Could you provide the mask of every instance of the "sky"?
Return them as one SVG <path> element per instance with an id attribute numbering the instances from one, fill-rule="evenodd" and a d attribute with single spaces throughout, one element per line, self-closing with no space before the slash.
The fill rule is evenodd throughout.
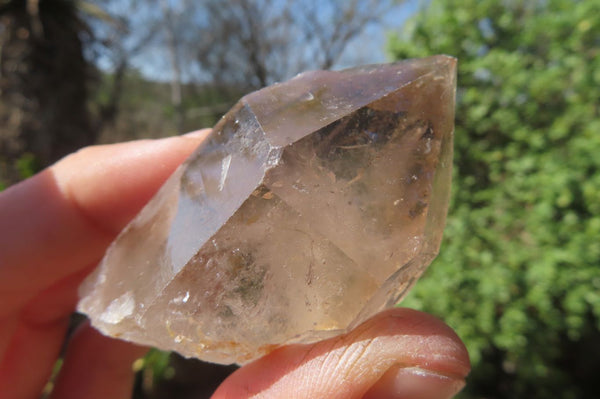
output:
<path id="1" fill-rule="evenodd" d="M 385 51 L 386 35 L 400 30 L 406 20 L 417 11 L 420 3 L 418 0 L 409 0 L 397 6 L 383 18 L 381 24 L 373 25 L 367 28 L 359 37 L 352 41 L 346 49 L 335 69 L 355 66 L 358 64 L 379 63 L 389 62 L 390 61 Z M 372 48 L 372 51 L 367 53 L 360 51 L 361 56 L 357 56 L 355 49 Z M 372 43 L 376 43 L 375 47 Z"/>
<path id="2" fill-rule="evenodd" d="M 406 19 L 416 12 L 419 6 L 420 0 L 408 0 L 396 6 L 388 13 L 383 17 L 381 23 L 370 25 L 356 38 L 349 43 L 334 69 L 341 69 L 362 64 L 381 63 L 389 61 L 385 52 L 386 34 L 396 31 L 399 31 Z M 150 54 L 135 57 L 132 61 L 132 66 L 139 70 L 146 78 L 159 81 L 168 81 L 170 76 L 170 68 L 167 58 Z M 365 53 L 365 48 L 370 50 Z"/>

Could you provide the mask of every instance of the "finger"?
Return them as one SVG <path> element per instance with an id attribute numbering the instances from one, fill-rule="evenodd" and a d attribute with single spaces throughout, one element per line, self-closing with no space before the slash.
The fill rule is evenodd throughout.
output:
<path id="1" fill-rule="evenodd" d="M 390 368 L 368 391 L 361 399 L 436 399 L 451 398 L 465 386 L 464 380 L 458 379 L 419 368 L 404 367 L 397 365 Z"/>
<path id="2" fill-rule="evenodd" d="M 38 397 L 50 375 L 51 369 L 59 354 L 61 345 L 68 325 L 68 317 L 41 325 L 30 324 L 19 320 L 9 345 L 0 364 L 0 399 L 22 399 Z"/>
<path id="3" fill-rule="evenodd" d="M 42 289 L 72 273 L 98 261 L 106 247 L 118 232 L 135 214 L 185 158 L 196 148 L 209 131 L 201 131 L 195 136 L 183 136 L 153 141 L 147 140 L 114 145 L 89 147 L 67 157 L 48 169 L 0 194 L 0 218 L 4 226 L 0 233 L 0 317 L 26 301 Z"/>
<path id="4" fill-rule="evenodd" d="M 117 234 L 150 199 L 162 184 L 183 161 L 206 137 L 211 130 L 205 129 L 190 134 L 159 140 L 142 140 L 114 145 L 89 147 L 64 159 L 52 168 L 55 180 L 61 189 L 64 197 L 73 202 L 92 223 L 101 229 Z"/>
<path id="5" fill-rule="evenodd" d="M 77 299 L 77 286 L 83 277 L 82 273 L 67 277 L 42 292 L 20 311 L 2 320 L 0 331 L 0 387 L 10 384 L 23 389 L 40 389 L 46 381 L 63 341 L 68 323 L 68 317 L 72 311 Z M 18 384 L 14 384 L 15 378 L 24 378 L 28 380 Z"/>
<path id="6" fill-rule="evenodd" d="M 132 367 L 132 362 L 143 355 L 148 349 L 104 336 L 86 323 L 75 333 L 69 344 L 61 371 L 56 381 L 51 398 L 62 399 L 103 399 L 108 398 L 121 399 L 130 398 L 133 386 L 134 373 Z"/>
<path id="7" fill-rule="evenodd" d="M 0 313 L 11 327 L 12 332 L 0 335 L 0 386 L 11 388 L 1 390 L 2 394 L 12 398 L 37 396 L 48 377 L 61 346 L 66 328 L 68 316 L 75 306 L 77 286 L 89 269 L 84 261 L 91 259 L 93 265 L 119 227 L 127 221 L 196 145 L 201 138 L 179 138 L 152 142 L 148 141 L 89 148 L 69 157 L 32 179 L 0 195 L 0 218 L 9 227 L 0 231 Z M 118 176 L 118 168 L 128 168 L 130 174 L 141 168 L 135 180 L 133 175 Z M 123 193 L 120 203 L 115 201 L 115 191 Z M 109 205 L 103 211 L 97 204 L 105 200 Z M 107 227 L 95 222 L 94 217 L 106 223 Z M 111 176 L 116 180 L 108 184 Z"/>
<path id="8" fill-rule="evenodd" d="M 310 345 L 293 345 L 281 348 L 262 358 L 240 369 L 230 376 L 214 394 L 213 399 L 238 398 L 332 398 L 357 399 L 367 397 L 402 398 L 404 393 L 412 393 L 406 398 L 419 397 L 419 390 L 427 394 L 430 379 L 421 377 L 431 375 L 438 376 L 436 383 L 445 390 L 440 398 L 451 397 L 461 386 L 470 369 L 469 359 L 465 347 L 453 331 L 442 322 L 432 316 L 409 309 L 392 309 L 374 317 L 347 334 Z"/>
<path id="9" fill-rule="evenodd" d="M 18 324 L 18 317 L 15 313 L 15 315 L 10 315 L 0 319 L 0 367 L 4 364 L 4 360 L 9 347 L 17 328 Z M 1 373 L 0 376 L 1 379 Z"/>

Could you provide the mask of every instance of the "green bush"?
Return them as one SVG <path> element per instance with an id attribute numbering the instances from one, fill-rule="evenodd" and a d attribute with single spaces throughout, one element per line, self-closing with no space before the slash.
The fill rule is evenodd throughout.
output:
<path id="1" fill-rule="evenodd" d="M 600 397 L 600 384 L 595 373 L 600 369 L 600 152 L 600 0 L 512 0 L 433 0 L 407 24 L 401 35 L 390 37 L 389 50 L 396 59 L 446 53 L 459 59 L 453 197 L 441 254 L 404 304 L 437 314 L 454 327 L 469 347 L 474 369 L 464 398 L 571 398 Z"/>
<path id="2" fill-rule="evenodd" d="M 2 191 L 9 186 L 32 176 L 41 170 L 39 163 L 34 155 L 29 152 L 25 152 L 18 158 L 14 160 L 8 160 L 0 153 L 0 191 Z"/>

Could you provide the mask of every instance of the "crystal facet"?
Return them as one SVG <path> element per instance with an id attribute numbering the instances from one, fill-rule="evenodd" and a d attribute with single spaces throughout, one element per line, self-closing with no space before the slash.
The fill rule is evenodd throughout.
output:
<path id="1" fill-rule="evenodd" d="M 109 248 L 98 268 L 82 285 L 79 310 L 89 315 L 94 326 L 106 334 L 218 363 L 244 363 L 284 344 L 319 340 L 345 331 L 382 309 L 397 304 L 438 252 L 447 209 L 451 172 L 455 84 L 455 59 L 443 55 L 391 64 L 366 66 L 338 72 L 320 71 L 304 73 L 287 82 L 274 85 L 245 96 L 218 123 L 209 137 L 177 170 Z"/>

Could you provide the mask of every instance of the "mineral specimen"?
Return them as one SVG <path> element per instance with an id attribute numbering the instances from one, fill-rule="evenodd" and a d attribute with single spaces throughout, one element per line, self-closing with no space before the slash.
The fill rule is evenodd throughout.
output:
<path id="1" fill-rule="evenodd" d="M 109 248 L 98 268 L 81 286 L 79 310 L 89 315 L 94 326 L 105 334 L 218 363 L 244 363 L 286 343 L 315 341 L 338 334 L 385 308 L 397 304 L 438 252 L 448 204 L 451 170 L 455 85 L 455 59 L 445 55 L 385 65 L 373 65 L 336 72 L 321 71 L 304 73 L 287 82 L 276 84 L 243 97 L 215 126 L 211 135 L 177 170 Z"/>

